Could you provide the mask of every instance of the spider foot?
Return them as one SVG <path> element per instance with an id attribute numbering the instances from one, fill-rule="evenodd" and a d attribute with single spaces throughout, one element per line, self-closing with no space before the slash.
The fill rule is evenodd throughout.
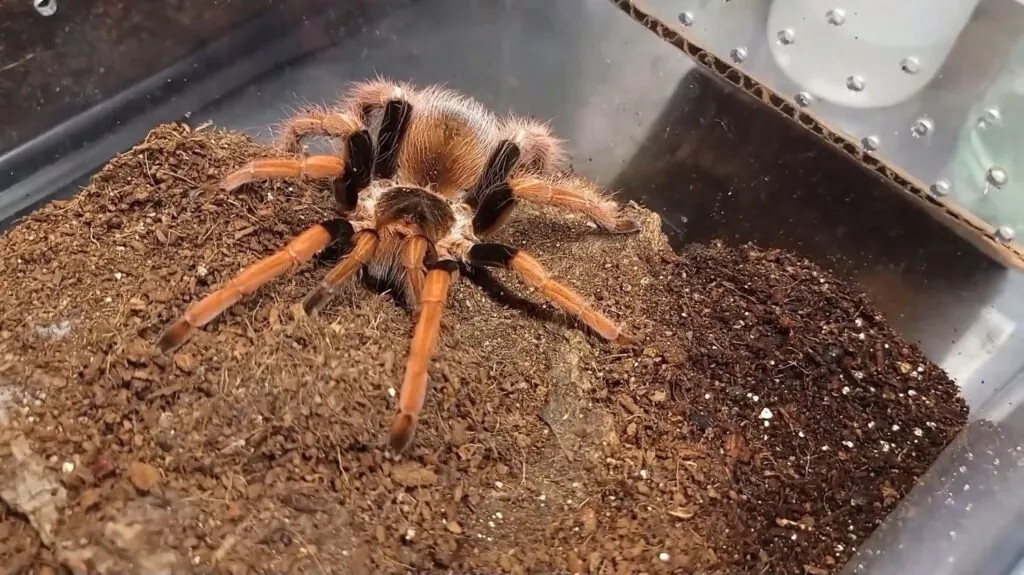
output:
<path id="1" fill-rule="evenodd" d="M 163 353 L 168 353 L 173 351 L 182 346 L 192 332 L 192 326 L 189 322 L 182 318 L 171 325 L 163 332 L 157 341 L 156 346 Z"/>
<path id="2" fill-rule="evenodd" d="M 415 433 L 417 425 L 417 417 L 411 414 L 399 412 L 394 418 L 390 435 L 389 444 L 392 451 L 396 454 L 402 453 L 411 443 Z"/>
<path id="3" fill-rule="evenodd" d="M 616 218 L 614 225 L 609 225 L 598 223 L 598 226 L 607 232 L 614 234 L 630 234 L 640 232 L 640 226 L 637 221 L 625 215 L 620 213 Z"/>

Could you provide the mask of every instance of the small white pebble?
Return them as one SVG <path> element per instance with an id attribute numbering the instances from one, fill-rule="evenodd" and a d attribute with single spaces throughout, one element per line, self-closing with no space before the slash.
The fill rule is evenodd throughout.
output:
<path id="1" fill-rule="evenodd" d="M 862 327 L 864 322 L 863 321 L 861 318 L 856 318 L 854 324 L 858 327 Z"/>
<path id="2" fill-rule="evenodd" d="M 773 412 L 768 408 L 766 407 L 762 409 L 759 415 L 759 418 L 765 420 L 769 420 L 773 418 Z"/>
<path id="3" fill-rule="evenodd" d="M 408 528 L 405 534 L 405 539 L 409 541 L 410 541 L 415 538 L 416 533 L 414 529 L 410 527 L 411 528 Z"/>
<path id="4" fill-rule="evenodd" d="M 863 341 L 864 340 L 866 339 L 866 335 L 863 333 L 859 333 L 857 337 L 858 337 L 858 339 Z"/>
<path id="5" fill-rule="evenodd" d="M 914 389 L 910 389 L 907 391 L 907 395 L 911 397 L 916 396 L 917 394 L 917 393 Z"/>
<path id="6" fill-rule="evenodd" d="M 503 514 L 500 512 L 496 512 L 494 516 L 498 519 L 500 520 L 503 519 Z"/>
<path id="7" fill-rule="evenodd" d="M 768 427 L 770 426 L 770 422 L 768 420 L 764 420 L 763 423 L 764 427 Z"/>
<path id="8" fill-rule="evenodd" d="M 123 278 L 123 274 L 120 272 L 115 272 L 114 275 L 115 280 L 120 280 Z"/>
<path id="9" fill-rule="evenodd" d="M 873 429 L 875 426 L 876 425 L 874 421 L 872 421 L 867 424 L 868 429 Z"/>
<path id="10" fill-rule="evenodd" d="M 900 430 L 900 426 L 896 424 L 894 424 L 891 429 L 895 432 Z"/>
<path id="11" fill-rule="evenodd" d="M 108 296 L 104 298 L 104 302 L 107 303 L 112 303 L 113 299 L 109 296 Z"/>
<path id="12" fill-rule="evenodd" d="M 848 386 L 844 386 L 841 391 L 843 395 L 847 395 L 849 394 L 851 390 Z"/>
<path id="13" fill-rule="evenodd" d="M 854 446 L 853 442 L 849 441 L 843 441 L 842 443 L 845 447 L 850 448 L 852 449 Z"/>
<path id="14" fill-rule="evenodd" d="M 205 278 L 208 274 L 208 270 L 203 264 L 199 264 L 196 269 L 195 275 L 200 278 Z"/>
<path id="15" fill-rule="evenodd" d="M 387 393 L 388 391 L 388 395 L 392 398 L 396 397 L 396 392 L 395 388 L 391 387 L 389 387 Z"/>
<path id="16" fill-rule="evenodd" d="M 709 400 L 710 400 L 712 396 L 710 393 L 706 393 L 704 396 L 704 399 Z"/>
<path id="17" fill-rule="evenodd" d="M 751 398 L 754 403 L 755 401 L 755 403 L 759 401 L 759 396 L 757 395 L 753 395 Z"/>
<path id="18" fill-rule="evenodd" d="M 829 451 L 829 446 L 825 445 L 824 444 L 821 448 L 822 451 Z"/>
<path id="19" fill-rule="evenodd" d="M 69 461 L 65 461 L 62 465 L 62 472 L 66 474 L 70 473 L 74 470 L 75 466 L 73 462 Z"/>
<path id="20" fill-rule="evenodd" d="M 918 437 L 919 437 L 923 436 L 923 432 L 920 428 L 916 428 L 913 430 L 913 434 Z"/>
<path id="21" fill-rule="evenodd" d="M 659 560 L 663 562 L 668 562 L 670 558 L 670 555 L 666 552 L 661 552 L 658 556 Z"/>
<path id="22" fill-rule="evenodd" d="M 805 436 L 804 432 L 800 431 L 799 433 L 798 431 L 798 435 L 800 438 L 804 438 Z"/>
<path id="23" fill-rule="evenodd" d="M 645 480 L 648 479 L 648 473 L 646 469 L 641 469 L 639 472 L 640 477 Z"/>
<path id="24" fill-rule="evenodd" d="M 504 484 L 500 481 L 496 481 L 494 484 L 497 489 L 502 489 L 504 488 Z"/>
<path id="25" fill-rule="evenodd" d="M 495 526 L 494 522 L 492 521 L 488 521 L 488 525 L 490 528 L 494 528 Z"/>
<path id="26" fill-rule="evenodd" d="M 546 500 L 546 495 L 542 493 L 538 498 L 539 500 L 544 501 Z"/>

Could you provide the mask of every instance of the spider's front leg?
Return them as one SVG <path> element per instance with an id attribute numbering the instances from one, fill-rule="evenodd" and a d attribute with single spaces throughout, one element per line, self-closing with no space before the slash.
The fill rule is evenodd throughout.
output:
<path id="1" fill-rule="evenodd" d="M 459 268 L 457 262 L 450 260 L 442 260 L 432 264 L 426 275 L 420 300 L 420 307 L 411 342 L 404 376 L 400 392 L 398 412 L 394 418 L 390 434 L 390 447 L 396 453 L 400 453 L 406 449 L 412 441 L 425 400 L 428 387 L 428 369 L 439 342 L 441 322 L 449 288 Z"/>
<path id="2" fill-rule="evenodd" d="M 158 348 L 165 352 L 171 351 L 181 346 L 196 329 L 210 322 L 245 296 L 251 294 L 274 279 L 295 270 L 329 245 L 336 242 L 347 243 L 352 239 L 354 231 L 352 225 L 345 219 L 334 219 L 313 226 L 294 238 L 282 249 L 268 257 L 253 263 L 224 285 L 187 308 L 185 312 L 163 332 L 157 343 Z"/>

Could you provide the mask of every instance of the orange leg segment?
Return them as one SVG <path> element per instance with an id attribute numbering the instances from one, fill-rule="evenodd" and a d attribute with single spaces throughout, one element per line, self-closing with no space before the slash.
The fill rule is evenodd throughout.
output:
<path id="1" fill-rule="evenodd" d="M 582 178 L 574 176 L 544 179 L 533 176 L 525 176 L 512 180 L 511 185 L 514 197 L 538 204 L 555 207 L 586 216 L 605 230 L 616 233 L 630 233 L 639 230 L 637 223 L 622 214 L 620 205 L 602 194 L 593 184 Z"/>
<path id="2" fill-rule="evenodd" d="M 224 177 L 220 184 L 221 189 L 228 191 L 234 190 L 245 184 L 256 181 L 292 178 L 309 178 L 313 179 L 334 178 L 342 174 L 344 167 L 344 162 L 340 157 L 325 155 L 316 155 L 297 159 L 275 158 L 256 160 Z"/>
<path id="3" fill-rule="evenodd" d="M 207 324 L 240 300 L 274 279 L 292 271 L 326 247 L 335 238 L 330 229 L 323 224 L 319 224 L 308 229 L 293 239 L 282 249 L 270 256 L 254 263 L 246 268 L 226 284 L 192 305 L 172 324 L 164 331 L 157 343 L 158 348 L 165 352 L 175 349 L 183 344 L 193 332 L 197 328 Z"/>
<path id="4" fill-rule="evenodd" d="M 308 314 L 314 314 L 327 304 L 336 294 L 338 286 L 355 272 L 371 261 L 379 241 L 376 233 L 370 230 L 364 230 L 356 234 L 354 238 L 354 246 L 335 267 L 330 270 L 321 283 L 305 297 L 302 304 L 304 311 Z"/>
<path id="5" fill-rule="evenodd" d="M 407 298 L 414 309 L 418 309 L 420 304 L 425 276 L 424 262 L 429 246 L 429 242 L 424 236 L 412 236 L 404 241 L 402 251 L 402 264 L 405 270 L 407 292 Z"/>
<path id="6" fill-rule="evenodd" d="M 334 138 L 344 139 L 362 128 L 360 121 L 347 114 L 320 107 L 313 107 L 292 117 L 283 124 L 281 134 L 278 141 L 281 148 L 287 152 L 296 153 L 301 150 L 302 139 L 309 136 L 323 136 Z"/>
<path id="7" fill-rule="evenodd" d="M 441 320 L 448 291 L 454 276 L 454 269 L 438 267 L 430 270 L 426 275 L 420 305 L 420 309 L 410 346 L 404 377 L 400 392 L 398 412 L 394 418 L 390 435 L 390 447 L 396 454 L 404 451 L 412 441 L 425 400 L 428 386 L 428 370 L 430 362 L 436 350 L 440 335 Z"/>

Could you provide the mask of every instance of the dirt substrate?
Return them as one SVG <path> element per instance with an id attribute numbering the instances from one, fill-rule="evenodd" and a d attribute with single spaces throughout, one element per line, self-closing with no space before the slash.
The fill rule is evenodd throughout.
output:
<path id="1" fill-rule="evenodd" d="M 605 237 L 580 220 L 522 209 L 500 236 L 537 254 L 553 271 L 627 326 L 638 341 L 636 349 L 619 349 L 585 335 L 545 307 L 496 300 L 465 280 L 454 289 L 423 421 L 413 450 L 398 461 L 383 451 L 411 329 L 411 316 L 388 297 L 354 285 L 317 318 L 304 318 L 293 307 L 325 271 L 323 262 L 272 284 L 199 333 L 171 359 L 153 352 L 155 337 L 187 304 L 330 211 L 330 195 L 320 183 L 275 183 L 226 194 L 205 187 L 249 158 L 269 153 L 240 136 L 166 125 L 110 164 L 74 199 L 44 207 L 0 240 L 0 359 L 1 493 L 10 504 L 0 518 L 0 563 L 52 574 L 59 564 L 83 566 L 88 556 L 106 573 L 131 557 L 145 573 L 173 563 L 180 572 L 269 573 L 449 572 L 588 573 L 825 573 L 838 569 L 964 424 L 966 410 L 948 377 L 891 329 L 864 297 L 800 257 L 748 247 L 690 246 L 676 257 L 664 242 L 657 217 L 634 207 L 644 233 L 630 237 Z M 510 291 L 535 300 L 512 276 L 497 274 Z M 33 508 L 24 488 L 44 482 Z"/>

